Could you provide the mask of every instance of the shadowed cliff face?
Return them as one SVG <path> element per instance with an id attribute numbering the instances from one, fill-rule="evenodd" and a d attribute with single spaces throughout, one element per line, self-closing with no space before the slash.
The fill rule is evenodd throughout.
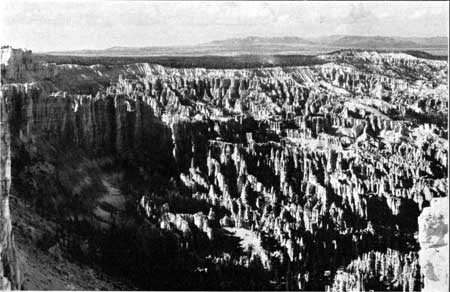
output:
<path id="1" fill-rule="evenodd" d="M 12 227 L 9 206 L 9 198 L 11 183 L 11 159 L 9 121 L 7 113 L 8 111 L 8 105 L 2 93 L 0 93 L 0 261 L 0 288 L 3 290 L 18 289 L 21 283 L 20 278 L 19 265 L 15 250 L 13 236 L 11 231 Z"/>
<path id="2" fill-rule="evenodd" d="M 419 290 L 422 283 L 417 241 L 413 236 L 418 230 L 417 217 L 435 196 L 446 196 L 448 150 L 445 126 L 448 109 L 447 62 L 419 59 L 405 54 L 342 52 L 318 57 L 326 64 L 304 67 L 265 68 L 244 70 L 211 70 L 199 68 L 170 68 L 149 64 L 79 66 L 35 63 L 20 55 L 3 67 L 8 84 L 2 86 L 3 120 L 10 139 L 3 139 L 3 151 L 2 172 L 12 172 L 12 192 L 27 201 L 44 216 L 55 219 L 60 228 L 46 240 L 87 264 L 96 263 L 113 275 L 122 275 L 143 289 L 246 289 L 367 290 Z M 1 194 L 6 199 L 10 191 L 4 187 Z M 4 239 L 12 235 L 8 226 Z M 6 276 L 13 284 L 11 271 Z M 6 213 L 4 222 L 11 222 Z"/>
<path id="3" fill-rule="evenodd" d="M 170 129 L 165 125 L 156 119 L 151 108 L 140 100 L 118 94 L 107 94 L 94 97 L 66 95 L 57 95 L 45 96 L 39 88 L 34 85 L 7 85 L 3 87 L 4 98 L 10 102 L 9 119 L 12 144 L 15 183 L 17 190 L 26 192 L 30 198 L 34 200 L 50 213 L 55 212 L 70 218 L 92 216 L 92 209 L 100 213 L 107 212 L 97 205 L 109 200 L 108 196 L 115 197 L 119 202 L 109 204 L 118 212 L 124 211 L 127 199 L 116 189 L 123 180 L 140 172 L 152 176 L 156 171 L 161 176 L 171 178 L 173 170 L 172 145 Z M 83 210 L 88 214 L 76 214 Z M 82 209 L 72 211 L 77 206 Z"/>

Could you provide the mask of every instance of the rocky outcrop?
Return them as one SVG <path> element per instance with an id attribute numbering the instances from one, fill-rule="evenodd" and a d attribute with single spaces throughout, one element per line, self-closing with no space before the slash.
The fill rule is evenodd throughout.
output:
<path id="1" fill-rule="evenodd" d="M 32 56 L 31 51 L 27 50 L 17 49 L 7 46 L 2 47 L 0 52 L 1 68 L 1 73 L 2 83 L 13 80 L 17 81 L 23 79 L 24 73 L 28 70 L 32 70 L 33 68 Z"/>
<path id="2" fill-rule="evenodd" d="M 418 219 L 419 225 L 419 238 L 420 250 L 419 254 L 421 270 L 424 277 L 424 291 L 448 291 L 449 287 L 449 226 L 449 200 L 447 196 L 444 198 L 433 198 L 429 207 L 424 208 Z"/>

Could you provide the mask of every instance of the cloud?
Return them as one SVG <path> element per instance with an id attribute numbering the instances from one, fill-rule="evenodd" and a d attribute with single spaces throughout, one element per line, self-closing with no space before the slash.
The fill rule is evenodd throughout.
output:
<path id="1" fill-rule="evenodd" d="M 363 22 L 372 21 L 377 18 L 373 12 L 367 6 L 362 3 L 357 3 L 359 4 L 352 4 L 352 6 L 347 16 L 343 18 L 342 23 L 345 24 L 353 24 Z"/>
<path id="2" fill-rule="evenodd" d="M 232 37 L 243 37 L 251 35 L 270 36 L 296 35 L 302 37 L 310 37 L 342 33 L 353 34 L 401 35 L 410 36 L 444 35 L 448 34 L 448 2 L 309 2 L 269 2 L 251 1 L 221 2 L 195 1 L 191 2 L 115 1 L 78 1 L 72 0 L 62 1 L 0 0 L 0 32 L 3 42 L 16 46 L 47 50 L 62 49 L 103 48 L 109 46 L 138 46 L 192 44 Z"/>

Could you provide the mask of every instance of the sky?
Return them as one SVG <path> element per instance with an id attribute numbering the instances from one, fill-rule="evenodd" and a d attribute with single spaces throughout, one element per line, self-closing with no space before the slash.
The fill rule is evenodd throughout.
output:
<path id="1" fill-rule="evenodd" d="M 86 49 L 102 49 L 117 46 L 130 46 L 128 47 L 191 45 L 229 38 L 252 36 L 288 36 L 313 37 L 337 34 L 419 37 L 440 36 L 447 36 L 449 24 L 449 5 L 448 1 L 436 2 L 425 1 L 417 2 L 358 2 L 354 1 L 342 2 L 289 2 L 223 1 L 219 2 L 207 1 L 190 2 L 180 1 L 85 1 L 61 0 L 57 1 L 35 0 L 0 0 L 0 44 L 29 49 L 38 52 Z"/>

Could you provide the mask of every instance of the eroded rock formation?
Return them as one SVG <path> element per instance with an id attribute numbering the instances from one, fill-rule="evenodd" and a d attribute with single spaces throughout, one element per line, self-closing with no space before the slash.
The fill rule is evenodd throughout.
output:
<path id="1" fill-rule="evenodd" d="M 115 66 L 89 66 L 30 63 L 19 56 L 2 63 L 2 71 L 9 72 L 2 89 L 10 132 L 15 190 L 40 208 L 58 216 L 70 229 L 80 233 L 82 245 L 71 239 L 60 242 L 65 250 L 77 250 L 99 262 L 113 263 L 108 252 L 122 250 L 124 255 L 117 261 L 132 279 L 146 289 L 207 289 L 356 290 L 420 290 L 424 283 L 420 274 L 431 275 L 423 258 L 426 236 L 417 222 L 420 212 L 424 217 L 433 198 L 447 196 L 448 142 L 446 126 L 448 109 L 447 62 L 419 59 L 405 54 L 346 51 L 319 57 L 328 63 L 316 66 L 228 70 L 209 70 L 198 68 L 169 68 L 151 64 L 135 64 Z M 178 283 L 155 280 L 160 276 L 170 278 L 177 274 Z M 414 236 L 418 230 L 420 246 Z M 434 274 L 442 280 L 440 269 Z M 147 279 L 148 274 L 155 275 L 155 279 Z"/>

